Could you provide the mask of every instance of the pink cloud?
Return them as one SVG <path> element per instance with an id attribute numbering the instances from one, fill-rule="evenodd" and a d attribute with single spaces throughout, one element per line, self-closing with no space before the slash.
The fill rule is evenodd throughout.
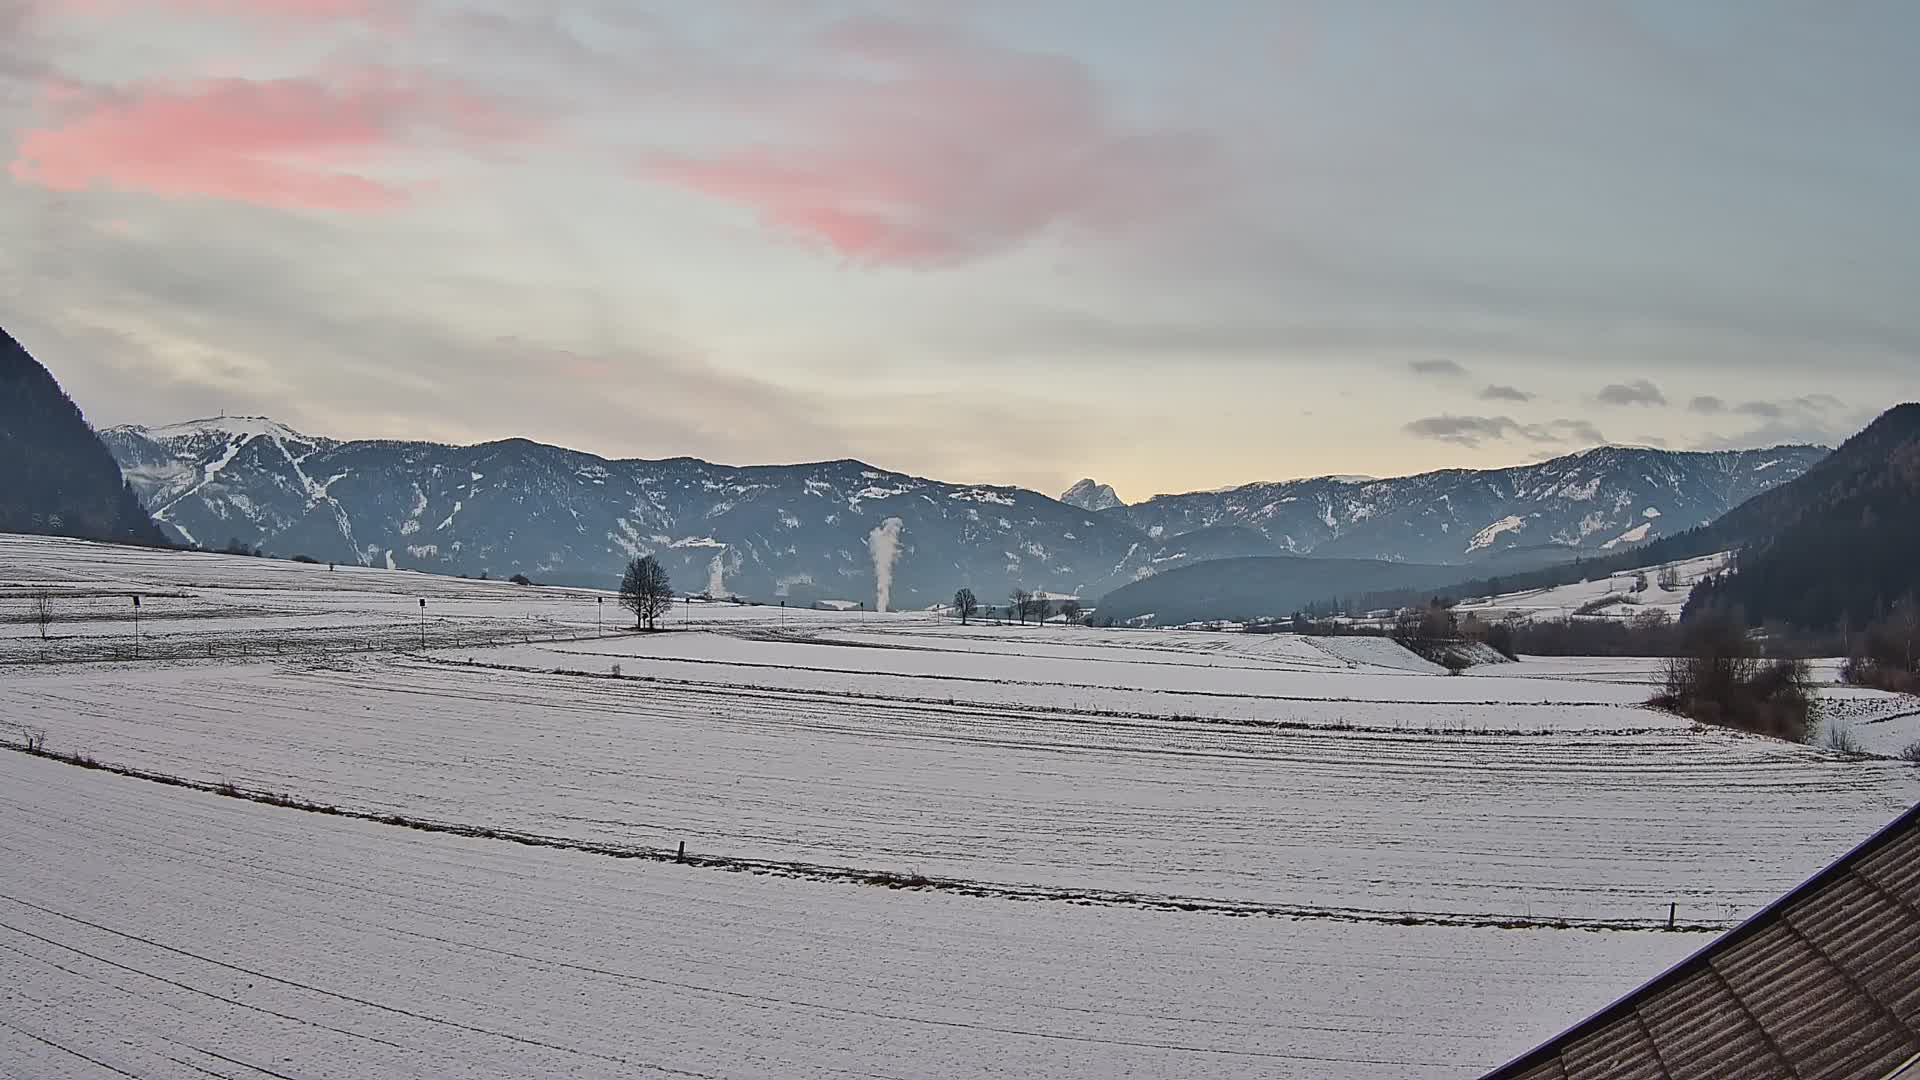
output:
<path id="1" fill-rule="evenodd" d="M 174 84 L 148 84 L 109 93 L 59 86 L 48 97 L 65 120 L 57 126 L 26 131 L 9 170 L 18 181 L 72 192 L 97 186 L 176 197 L 206 197 L 280 208 L 349 211 L 387 210 L 410 201 L 409 190 L 367 175 L 367 168 L 423 128 L 481 140 L 511 139 L 526 133 L 525 125 L 490 103 L 454 87 L 399 79 L 376 71 L 333 82 L 301 78 L 273 80 L 216 79 Z"/>
<path id="2" fill-rule="evenodd" d="M 224 16 L 248 16 L 307 21 L 327 21 L 349 19 L 377 22 L 399 19 L 412 8 L 411 0 L 40 0 L 44 10 L 60 14 L 84 16 L 111 15 L 140 10 Z"/>
<path id="3" fill-rule="evenodd" d="M 771 228 L 865 263 L 913 266 L 952 264 L 1013 248 L 1057 226 L 1109 227 L 1182 209 L 1208 179 L 1211 146 L 1199 136 L 1126 130 L 1115 118 L 1088 70 L 1070 58 L 1008 50 L 968 36 L 892 20 L 858 20 L 839 25 L 825 40 L 830 57 L 851 71 L 813 86 L 804 99 L 775 106 L 794 137 L 786 142 L 698 154 L 653 153 L 641 160 L 642 173 L 653 179 L 748 208 Z"/>

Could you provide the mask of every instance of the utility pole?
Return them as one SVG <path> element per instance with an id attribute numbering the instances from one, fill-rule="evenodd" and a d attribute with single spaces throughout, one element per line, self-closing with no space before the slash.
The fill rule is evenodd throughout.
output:
<path id="1" fill-rule="evenodd" d="M 132 594 L 132 598 L 134 630 L 134 659 L 139 659 L 140 639 L 139 621 L 141 605 L 141 597 L 137 594 Z"/>
<path id="2" fill-rule="evenodd" d="M 420 632 L 420 647 L 423 652 L 426 647 L 426 602 L 425 598 L 420 598 L 419 601 L 420 615 L 421 615 L 419 628 Z"/>
<path id="3" fill-rule="evenodd" d="M 603 623 L 604 601 L 604 596 L 596 597 L 596 636 L 604 636 Z"/>

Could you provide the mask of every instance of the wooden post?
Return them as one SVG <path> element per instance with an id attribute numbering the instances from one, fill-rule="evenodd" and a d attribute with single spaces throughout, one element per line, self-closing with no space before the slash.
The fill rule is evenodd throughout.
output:
<path id="1" fill-rule="evenodd" d="M 1677 913 L 1677 902 L 1672 902 L 1670 906 L 1668 929 L 1671 930 L 1675 929 Z"/>
<path id="2" fill-rule="evenodd" d="M 686 861 L 685 841 L 682 839 L 679 843 L 676 861 L 682 863 Z"/>

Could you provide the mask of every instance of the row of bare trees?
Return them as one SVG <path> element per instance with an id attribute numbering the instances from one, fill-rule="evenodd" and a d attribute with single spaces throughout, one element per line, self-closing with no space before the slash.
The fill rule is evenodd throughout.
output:
<path id="1" fill-rule="evenodd" d="M 1024 625 L 1031 621 L 1041 625 L 1057 614 L 1070 623 L 1078 622 L 1085 611 L 1079 601 L 1073 598 L 1057 599 L 1016 587 L 1010 594 L 1004 617 Z M 954 593 L 953 610 L 965 626 L 984 611 L 975 593 L 969 588 L 963 588 Z"/>

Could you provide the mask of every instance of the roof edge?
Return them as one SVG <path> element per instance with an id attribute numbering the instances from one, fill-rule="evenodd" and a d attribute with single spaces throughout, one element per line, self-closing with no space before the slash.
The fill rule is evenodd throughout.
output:
<path id="1" fill-rule="evenodd" d="M 1647 982 L 1526 1053 L 1485 1074 L 1481 1080 L 1510 1080 L 1560 1054 L 1573 1039 L 1628 1013 L 1638 1000 L 1684 977 L 1720 953 L 1762 930 L 1786 907 L 1815 892 L 1848 872 L 1853 865 L 1869 856 L 1910 828 L 1920 826 L 1920 804 L 1916 804 L 1845 854 L 1732 929 Z M 1887 1080 L 1908 1080 L 1908 1076 L 1920 1076 L 1915 1067 L 1920 1058 L 1897 1069 Z"/>

